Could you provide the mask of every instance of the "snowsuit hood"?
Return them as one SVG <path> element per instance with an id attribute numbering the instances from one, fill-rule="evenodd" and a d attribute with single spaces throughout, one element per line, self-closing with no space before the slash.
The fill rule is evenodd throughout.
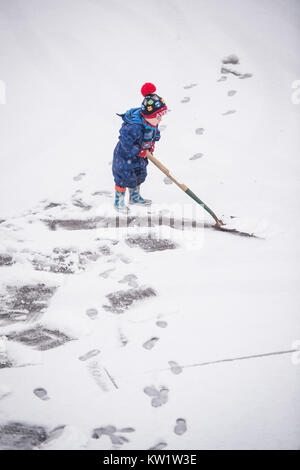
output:
<path id="1" fill-rule="evenodd" d="M 143 125 L 141 113 L 141 108 L 131 108 L 123 114 L 116 114 L 119 116 L 123 119 L 124 122 L 132 124 L 138 124 Z"/>

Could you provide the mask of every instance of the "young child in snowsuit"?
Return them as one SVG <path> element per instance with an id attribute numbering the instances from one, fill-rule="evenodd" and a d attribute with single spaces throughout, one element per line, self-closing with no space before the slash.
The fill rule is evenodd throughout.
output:
<path id="1" fill-rule="evenodd" d="M 155 93 L 156 87 L 150 83 L 145 83 L 141 89 L 144 99 L 140 108 L 132 108 L 124 114 L 116 114 L 124 119 L 120 131 L 119 140 L 114 150 L 112 170 L 115 183 L 115 201 L 114 206 L 117 211 L 124 212 L 128 212 L 129 208 L 125 205 L 125 196 L 126 188 L 129 188 L 129 204 L 144 205 L 151 204 L 152 200 L 144 199 L 140 194 L 140 185 L 146 180 L 148 160 L 146 156 L 146 151 L 148 150 L 153 153 L 156 141 L 160 140 L 160 133 L 158 125 L 162 117 L 167 111 L 167 107 L 163 99 Z"/>

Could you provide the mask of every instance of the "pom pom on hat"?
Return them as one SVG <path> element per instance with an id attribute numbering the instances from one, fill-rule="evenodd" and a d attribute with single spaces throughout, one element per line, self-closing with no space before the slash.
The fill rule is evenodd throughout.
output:
<path id="1" fill-rule="evenodd" d="M 155 94 L 156 88 L 154 84 L 146 82 L 141 88 L 141 92 L 144 97 L 141 107 L 141 112 L 142 116 L 149 118 L 155 118 L 158 114 L 163 115 L 167 111 L 167 107 L 165 101 L 159 95 Z"/>
<path id="2" fill-rule="evenodd" d="M 141 91 L 141 92 L 144 97 L 155 92 L 156 90 L 156 88 L 154 84 L 150 83 L 146 83 L 142 86 Z"/>

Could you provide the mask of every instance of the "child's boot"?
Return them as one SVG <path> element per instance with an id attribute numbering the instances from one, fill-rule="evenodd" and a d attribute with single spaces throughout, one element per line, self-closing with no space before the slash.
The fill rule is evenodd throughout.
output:
<path id="1" fill-rule="evenodd" d="M 135 187 L 137 188 L 129 188 L 129 204 L 142 205 L 150 205 L 152 202 L 152 200 L 148 199 L 144 199 L 140 194 L 140 186 Z"/>
<path id="2" fill-rule="evenodd" d="M 125 205 L 125 194 L 126 188 L 122 188 L 116 187 L 115 196 L 115 201 L 114 205 L 115 209 L 119 212 L 125 213 L 129 212 L 129 208 Z"/>

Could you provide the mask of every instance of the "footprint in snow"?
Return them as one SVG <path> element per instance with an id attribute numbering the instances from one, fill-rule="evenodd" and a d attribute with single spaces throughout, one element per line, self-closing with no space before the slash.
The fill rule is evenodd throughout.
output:
<path id="1" fill-rule="evenodd" d="M 184 86 L 183 88 L 185 89 L 189 89 L 194 87 L 198 85 L 196 83 L 192 83 L 192 84 Z"/>
<path id="2" fill-rule="evenodd" d="M 166 321 L 158 320 L 156 323 L 157 326 L 161 328 L 166 328 L 168 325 Z"/>
<path id="3" fill-rule="evenodd" d="M 129 286 L 134 288 L 138 287 L 137 278 L 138 277 L 134 274 L 129 274 L 124 277 L 124 278 L 117 282 L 121 283 L 125 283 L 129 285 Z"/>
<path id="4" fill-rule="evenodd" d="M 167 185 L 173 184 L 172 180 L 166 176 L 163 180 L 165 184 L 169 184 Z"/>
<path id="5" fill-rule="evenodd" d="M 159 128 L 160 131 L 164 131 L 167 127 L 166 125 L 160 125 Z"/>
<path id="6" fill-rule="evenodd" d="M 170 369 L 173 374 L 177 375 L 181 373 L 182 372 L 182 368 L 179 364 L 174 361 L 169 361 L 168 364 L 170 365 Z"/>
<path id="7" fill-rule="evenodd" d="M 91 361 L 93 362 L 88 363 L 88 367 L 89 371 L 96 383 L 102 390 L 104 392 L 109 392 L 110 388 L 107 381 L 107 377 L 104 376 L 104 372 L 100 366 L 96 361 Z"/>
<path id="8" fill-rule="evenodd" d="M 159 407 L 168 402 L 168 395 L 169 391 L 168 388 L 164 387 L 165 386 L 161 387 L 158 391 L 154 386 L 144 387 L 144 393 L 150 397 L 151 397 L 151 405 L 154 407 Z"/>
<path id="9" fill-rule="evenodd" d="M 148 449 L 151 450 L 163 450 L 166 446 L 167 448 L 167 443 L 164 442 L 160 442 L 158 443 L 154 446 Z"/>
<path id="10" fill-rule="evenodd" d="M 176 421 L 176 426 L 175 424 L 174 430 L 175 434 L 180 435 L 184 434 L 187 430 L 186 422 L 185 419 L 181 418 L 178 418 Z"/>
<path id="11" fill-rule="evenodd" d="M 87 174 L 85 173 L 81 172 L 83 173 L 79 173 L 77 176 L 73 177 L 74 182 L 75 181 L 79 181 Z"/>
<path id="12" fill-rule="evenodd" d="M 50 399 L 47 393 L 47 391 L 43 388 L 36 388 L 36 390 L 35 388 L 33 392 L 39 399 L 40 397 L 40 399 L 45 401 Z"/>
<path id="13" fill-rule="evenodd" d="M 239 77 L 239 79 L 245 79 L 250 78 L 254 75 L 250 73 L 244 73 L 246 74 L 241 74 Z"/>
<path id="14" fill-rule="evenodd" d="M 114 271 L 116 269 L 114 268 L 110 269 L 109 269 L 99 274 L 99 276 L 105 278 L 103 279 L 107 279 L 109 277 L 110 273 Z"/>
<path id="15" fill-rule="evenodd" d="M 190 97 L 184 97 L 181 101 L 181 103 L 188 103 L 190 101 Z"/>
<path id="16" fill-rule="evenodd" d="M 224 113 L 221 114 L 224 116 L 236 113 L 236 110 L 229 110 Z"/>
<path id="17" fill-rule="evenodd" d="M 132 262 L 131 259 L 124 255 L 120 254 L 118 254 L 117 257 L 121 261 L 125 264 L 130 264 Z"/>
<path id="18" fill-rule="evenodd" d="M 153 337 L 147 341 L 143 344 L 143 347 L 148 350 L 151 350 L 155 345 L 159 339 L 160 338 L 154 337 Z"/>
<path id="19" fill-rule="evenodd" d="M 120 342 L 123 348 L 124 347 L 128 344 L 128 339 L 124 333 L 123 332 L 121 328 L 118 328 L 118 334 Z"/>
<path id="20" fill-rule="evenodd" d="M 79 357 L 79 360 L 84 361 L 85 361 L 93 357 L 97 356 L 100 352 L 100 350 L 96 349 L 89 351 L 83 355 Z"/>
<path id="21" fill-rule="evenodd" d="M 222 82 L 227 80 L 227 76 L 222 75 L 217 81 L 218 82 Z"/>
<path id="22" fill-rule="evenodd" d="M 227 96 L 231 96 L 230 97 L 235 95 L 237 92 L 236 90 L 229 90 L 227 94 L 229 95 Z"/>
<path id="23" fill-rule="evenodd" d="M 189 158 L 189 160 L 193 160 L 191 161 L 196 160 L 201 158 L 205 155 L 203 153 L 198 153 Z"/>
<path id="24" fill-rule="evenodd" d="M 90 194 L 92 194 L 92 196 L 103 196 L 112 197 L 112 192 L 107 190 L 98 190 L 100 191 L 96 191 Z"/>
<path id="25" fill-rule="evenodd" d="M 92 438 L 97 439 L 98 439 L 103 436 L 108 436 L 113 444 L 116 445 L 122 445 L 125 443 L 129 442 L 129 439 L 127 437 L 120 435 L 116 435 L 116 432 L 123 433 L 130 433 L 135 432 L 135 429 L 131 427 L 124 428 L 120 429 L 118 429 L 114 426 L 110 425 L 107 426 L 94 429 L 92 436 Z"/>
<path id="26" fill-rule="evenodd" d="M 239 58 L 234 54 L 230 54 L 230 55 L 222 59 L 223 64 L 231 64 L 235 65 L 239 64 Z"/>
<path id="27" fill-rule="evenodd" d="M 98 314 L 98 310 L 94 308 L 90 308 L 86 310 L 86 314 L 89 318 L 93 319 L 97 318 Z"/>
<path id="28" fill-rule="evenodd" d="M 198 135 L 202 135 L 203 134 L 205 129 L 203 128 L 197 128 L 195 131 L 196 134 Z"/>

